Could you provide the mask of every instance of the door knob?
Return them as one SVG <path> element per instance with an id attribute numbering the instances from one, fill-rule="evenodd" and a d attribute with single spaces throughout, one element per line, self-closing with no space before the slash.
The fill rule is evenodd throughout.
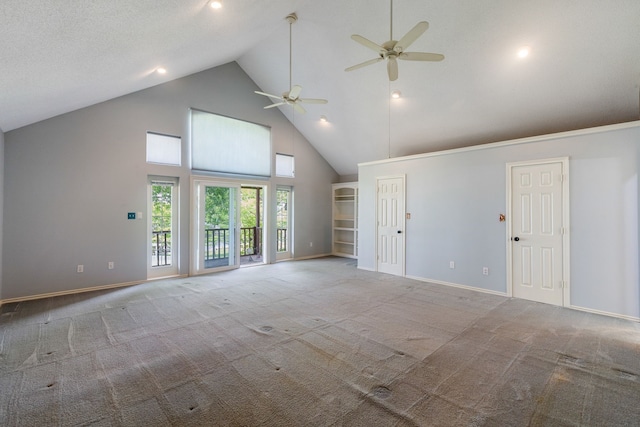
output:
<path id="1" fill-rule="evenodd" d="M 520 240 L 520 238 L 516 236 L 517 237 L 515 237 L 511 240 L 518 241 Z"/>
<path id="2" fill-rule="evenodd" d="M 397 233 L 400 234 L 403 232 L 400 230 L 398 230 Z"/>

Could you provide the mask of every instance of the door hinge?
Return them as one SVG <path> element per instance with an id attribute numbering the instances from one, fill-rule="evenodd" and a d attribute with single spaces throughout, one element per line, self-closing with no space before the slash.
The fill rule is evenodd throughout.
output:
<path id="1" fill-rule="evenodd" d="M 564 182 L 565 178 L 565 174 L 560 174 L 560 182 Z"/>
<path id="2" fill-rule="evenodd" d="M 560 233 L 561 235 L 565 235 L 566 234 L 566 230 L 565 227 L 561 227 L 560 229 Z"/>
<path id="3" fill-rule="evenodd" d="M 569 287 L 568 283 L 566 281 L 561 281 L 560 284 L 560 288 L 564 289 Z"/>

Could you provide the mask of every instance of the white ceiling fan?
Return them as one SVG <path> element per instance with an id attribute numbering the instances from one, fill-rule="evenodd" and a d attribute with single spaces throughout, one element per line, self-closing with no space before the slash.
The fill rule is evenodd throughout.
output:
<path id="1" fill-rule="evenodd" d="M 429 25 L 427 21 L 422 21 L 417 24 L 406 34 L 399 41 L 393 40 L 393 0 L 391 0 L 390 25 L 390 40 L 379 45 L 359 35 L 355 34 L 351 36 L 353 40 L 374 51 L 379 55 L 378 57 L 350 67 L 345 69 L 345 71 L 350 71 L 376 63 L 386 59 L 389 81 L 395 81 L 398 77 L 398 68 L 397 59 L 415 61 L 443 61 L 444 55 L 435 53 L 417 52 L 404 52 L 410 45 L 428 29 Z"/>
<path id="2" fill-rule="evenodd" d="M 292 106 L 294 110 L 300 113 L 306 113 L 306 110 L 299 103 L 318 104 L 325 104 L 329 101 L 325 99 L 303 98 L 298 98 L 303 88 L 299 85 L 292 86 L 292 44 L 291 27 L 298 19 L 296 13 L 291 13 L 285 18 L 290 26 L 289 37 L 290 41 L 289 52 L 289 83 L 290 91 L 282 93 L 282 96 L 275 95 L 259 91 L 255 91 L 255 93 L 275 99 L 279 101 L 265 107 L 265 109 L 271 108 L 286 104 Z"/>

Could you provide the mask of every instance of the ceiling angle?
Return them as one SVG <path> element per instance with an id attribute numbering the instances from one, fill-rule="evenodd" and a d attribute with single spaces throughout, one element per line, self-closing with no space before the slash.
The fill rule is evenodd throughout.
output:
<path id="1" fill-rule="evenodd" d="M 280 96 L 258 91 L 254 93 L 275 99 L 277 101 L 263 108 L 267 109 L 283 105 L 291 105 L 296 112 L 304 114 L 307 111 L 299 104 L 303 103 L 314 104 L 325 104 L 329 101 L 325 99 L 301 98 L 299 96 L 302 90 L 300 85 L 292 85 L 292 32 L 291 27 L 298 19 L 296 13 L 291 13 L 285 18 L 289 24 L 289 87 L 289 91 L 285 92 Z"/>
<path id="2" fill-rule="evenodd" d="M 444 60 L 444 55 L 435 53 L 417 52 L 406 52 L 405 50 L 428 29 L 429 25 L 425 20 L 418 23 L 406 34 L 399 41 L 393 40 L 393 0 L 390 0 L 390 40 L 379 45 L 359 35 L 355 34 L 351 36 L 353 40 L 374 51 L 378 54 L 378 57 L 350 67 L 346 68 L 345 71 L 352 71 L 387 59 L 387 68 L 389 80 L 394 82 L 398 77 L 398 67 L 397 60 L 424 61 L 435 62 Z"/>

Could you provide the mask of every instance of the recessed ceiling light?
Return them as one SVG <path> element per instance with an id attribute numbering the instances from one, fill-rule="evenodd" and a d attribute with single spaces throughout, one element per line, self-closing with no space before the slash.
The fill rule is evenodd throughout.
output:
<path id="1" fill-rule="evenodd" d="M 323 122 L 327 122 L 328 120 L 326 116 L 325 115 L 321 115 L 320 117 L 320 121 Z"/>
<path id="2" fill-rule="evenodd" d="M 401 96 L 401 92 L 398 90 L 396 90 L 391 93 L 391 97 L 394 99 L 399 99 Z"/>
<path id="3" fill-rule="evenodd" d="M 210 2 L 210 7 L 214 9 L 218 9 L 222 8 L 222 1 L 218 0 L 214 0 Z"/>
<path id="4" fill-rule="evenodd" d="M 156 69 L 156 72 L 159 74 L 166 74 L 167 72 L 166 68 L 160 67 Z"/>
<path id="5" fill-rule="evenodd" d="M 530 52 L 530 48 L 528 47 L 523 47 L 519 49 L 517 54 L 519 58 L 524 58 L 528 56 Z"/>

